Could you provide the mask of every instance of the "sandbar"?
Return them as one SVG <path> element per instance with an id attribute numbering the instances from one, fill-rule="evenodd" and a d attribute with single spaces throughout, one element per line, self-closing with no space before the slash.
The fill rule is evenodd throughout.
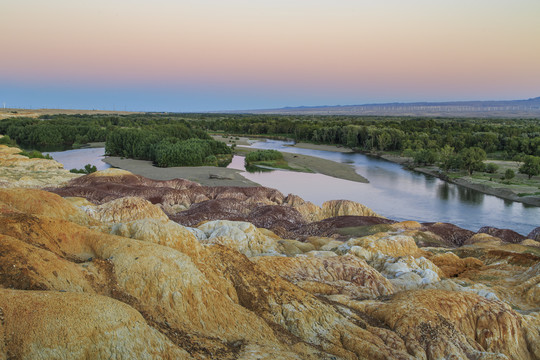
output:
<path id="1" fill-rule="evenodd" d="M 169 180 L 177 178 L 181 178 L 193 181 L 206 186 L 225 186 L 248 187 L 259 186 L 261 185 L 247 179 L 241 175 L 241 170 L 210 166 L 190 167 L 172 167 L 162 168 L 154 166 L 151 161 L 130 159 L 117 157 L 106 157 L 103 161 L 114 167 L 120 168 L 145 177 L 156 180 Z"/>
<path id="2" fill-rule="evenodd" d="M 117 157 L 105 157 L 104 161 L 112 166 L 127 170 L 135 174 L 140 175 L 157 180 L 168 180 L 176 178 L 182 178 L 200 183 L 207 186 L 260 186 L 257 183 L 247 179 L 240 174 L 244 171 L 235 169 L 208 166 L 192 167 L 174 167 L 162 168 L 154 166 L 151 161 L 130 159 Z M 358 182 L 367 183 L 367 179 L 357 173 L 352 165 L 332 161 L 312 156 L 282 152 L 285 159 L 291 167 L 298 169 L 300 171 L 313 172 L 346 180 Z M 259 150 L 246 146 L 237 146 L 236 153 L 241 155 L 249 152 Z M 322 150 L 318 145 L 312 145 Z"/>

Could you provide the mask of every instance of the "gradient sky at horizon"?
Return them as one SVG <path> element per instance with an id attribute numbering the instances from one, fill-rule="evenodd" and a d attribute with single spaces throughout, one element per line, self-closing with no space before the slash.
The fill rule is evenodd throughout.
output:
<path id="1" fill-rule="evenodd" d="M 156 111 L 205 111 L 266 108 L 307 105 L 336 105 L 387 102 L 520 99 L 540 96 L 540 1 L 536 0 L 370 0 L 276 0 L 272 1 L 252 0 L 104 0 L 84 1 L 62 0 L 2 0 L 0 7 L 0 99 L 7 107 L 103 109 Z"/>

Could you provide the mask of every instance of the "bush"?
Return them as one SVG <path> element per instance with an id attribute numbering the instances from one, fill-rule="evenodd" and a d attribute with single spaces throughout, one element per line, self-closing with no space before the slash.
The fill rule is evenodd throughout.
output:
<path id="1" fill-rule="evenodd" d="M 83 169 L 70 169 L 71 174 L 72 173 L 76 173 L 87 174 L 93 173 L 97 171 L 97 167 L 93 165 L 87 163 Z"/>
<path id="2" fill-rule="evenodd" d="M 255 162 L 268 161 L 282 160 L 283 158 L 283 154 L 278 151 L 274 150 L 257 150 L 259 151 L 252 152 L 247 155 L 245 159 L 245 163 L 249 165 L 250 164 Z"/>
<path id="3" fill-rule="evenodd" d="M 514 178 L 515 177 L 515 173 L 512 169 L 508 169 L 505 171 L 504 178 L 505 180 L 509 180 Z"/>
<path id="4" fill-rule="evenodd" d="M 214 155 L 210 155 L 205 158 L 204 164 L 207 166 L 218 166 L 218 160 L 216 156 Z"/>
<path id="5" fill-rule="evenodd" d="M 29 152 L 25 151 L 22 151 L 18 154 L 25 156 L 29 158 L 34 158 L 47 159 L 52 160 L 53 158 L 48 154 L 44 155 L 40 152 L 36 150 L 34 150 Z"/>
<path id="6" fill-rule="evenodd" d="M 10 147 L 16 147 L 17 145 L 15 141 L 8 136 L 6 135 L 2 137 L 0 137 L 0 144 L 9 146 Z"/>
<path id="7" fill-rule="evenodd" d="M 402 154 L 403 157 L 413 158 L 415 154 L 415 151 L 410 148 L 408 148 L 404 150 Z"/>
<path id="8" fill-rule="evenodd" d="M 487 163 L 485 167 L 485 171 L 488 173 L 495 173 L 499 168 L 499 166 L 493 163 Z"/>

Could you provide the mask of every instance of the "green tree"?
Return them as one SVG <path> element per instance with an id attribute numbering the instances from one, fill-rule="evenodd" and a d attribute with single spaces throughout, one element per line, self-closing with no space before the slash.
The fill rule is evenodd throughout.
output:
<path id="1" fill-rule="evenodd" d="M 427 149 L 423 149 L 418 151 L 413 155 L 413 157 L 415 164 L 426 165 L 431 165 L 437 162 L 437 154 L 435 151 Z"/>
<path id="2" fill-rule="evenodd" d="M 472 176 L 473 171 L 477 171 L 483 169 L 484 164 L 483 163 L 487 156 L 484 150 L 480 148 L 476 147 L 472 147 L 464 149 L 460 152 L 460 156 L 463 168 Z"/>
<path id="3" fill-rule="evenodd" d="M 498 170 L 499 166 L 497 164 L 493 163 L 488 163 L 485 167 L 485 171 L 488 173 L 494 173 Z"/>
<path id="4" fill-rule="evenodd" d="M 512 169 L 508 169 L 505 171 L 504 178 L 505 180 L 509 180 L 515 177 L 515 173 Z"/>
<path id="5" fill-rule="evenodd" d="M 523 164 L 519 169 L 520 173 L 528 175 L 528 177 L 530 180 L 532 176 L 535 176 L 540 174 L 540 157 L 532 156 L 527 156 L 524 158 L 524 162 Z"/>
<path id="6" fill-rule="evenodd" d="M 455 153 L 454 152 L 454 148 L 448 145 L 445 145 L 440 151 L 439 153 L 440 163 L 441 168 L 446 171 L 452 167 L 452 161 Z"/>
<path id="7" fill-rule="evenodd" d="M 382 150 L 386 150 L 389 144 L 391 143 L 392 139 L 390 135 L 386 132 L 381 132 L 381 133 L 377 135 L 377 141 L 379 150 L 384 151 Z"/>
<path id="8" fill-rule="evenodd" d="M 71 169 L 70 172 L 73 173 L 88 174 L 96 172 L 97 170 L 96 166 L 90 164 L 86 164 L 83 169 Z"/>

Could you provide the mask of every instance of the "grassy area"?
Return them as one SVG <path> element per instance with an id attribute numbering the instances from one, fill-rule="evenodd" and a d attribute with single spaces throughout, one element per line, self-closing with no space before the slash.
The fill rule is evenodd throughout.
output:
<path id="1" fill-rule="evenodd" d="M 246 169 L 249 171 L 256 171 L 262 168 L 263 169 L 271 170 L 272 169 L 280 169 L 292 171 L 312 172 L 311 170 L 304 168 L 292 167 L 284 158 L 283 154 L 278 151 L 274 150 L 258 150 L 256 151 L 250 152 L 246 155 L 245 159 Z"/>
<path id="2" fill-rule="evenodd" d="M 52 160 L 53 158 L 48 154 L 44 155 L 40 152 L 36 150 L 28 151 L 24 151 L 24 150 L 19 153 L 19 155 L 25 156 L 29 158 L 36 158 Z"/>
<path id="3" fill-rule="evenodd" d="M 526 174 L 519 174 L 519 169 L 521 163 L 514 161 L 492 160 L 487 160 L 485 164 L 493 163 L 498 166 L 497 170 L 492 173 L 475 171 L 470 177 L 466 171 L 450 171 L 445 174 L 449 180 L 462 180 L 484 187 L 484 189 L 489 188 L 493 189 L 493 194 L 501 194 L 501 190 L 512 192 L 516 196 L 521 198 L 531 196 L 536 197 L 540 197 L 540 176 L 533 176 L 530 180 Z M 505 178 L 505 172 L 509 169 L 515 173 L 514 177 L 509 179 Z M 434 173 L 440 171 L 435 167 L 425 167 Z"/>
<path id="4" fill-rule="evenodd" d="M 434 165 L 428 166 L 423 166 L 413 165 L 412 158 L 407 158 L 392 152 L 385 151 L 378 153 L 379 156 L 383 155 L 385 159 L 398 163 L 405 164 L 406 167 L 436 176 L 449 181 L 459 181 L 460 185 L 468 186 L 465 183 L 469 184 L 476 189 L 486 193 L 517 201 L 517 198 L 532 197 L 525 202 L 536 205 L 538 203 L 536 199 L 540 198 L 540 176 L 533 176 L 530 180 L 526 174 L 519 174 L 519 168 L 524 163 L 513 160 L 498 160 L 491 156 L 484 162 L 487 170 L 489 164 L 494 164 L 496 170 L 491 172 L 481 171 L 475 171 L 470 176 L 466 170 L 453 170 L 444 172 L 438 167 Z M 505 176 L 509 169 L 515 174 L 510 179 Z"/>
<path id="5" fill-rule="evenodd" d="M 540 189 L 540 176 L 533 176 L 530 180 L 527 175 L 518 173 L 521 163 L 514 161 L 493 160 L 489 160 L 485 162 L 495 164 L 499 167 L 495 173 L 480 172 L 476 172 L 470 177 L 474 180 L 491 183 L 498 186 L 507 186 L 511 188 L 527 187 L 527 191 L 519 191 L 520 196 L 535 195 L 539 195 L 538 189 Z M 515 172 L 515 177 L 509 179 L 505 179 L 505 172 L 509 169 Z"/>

